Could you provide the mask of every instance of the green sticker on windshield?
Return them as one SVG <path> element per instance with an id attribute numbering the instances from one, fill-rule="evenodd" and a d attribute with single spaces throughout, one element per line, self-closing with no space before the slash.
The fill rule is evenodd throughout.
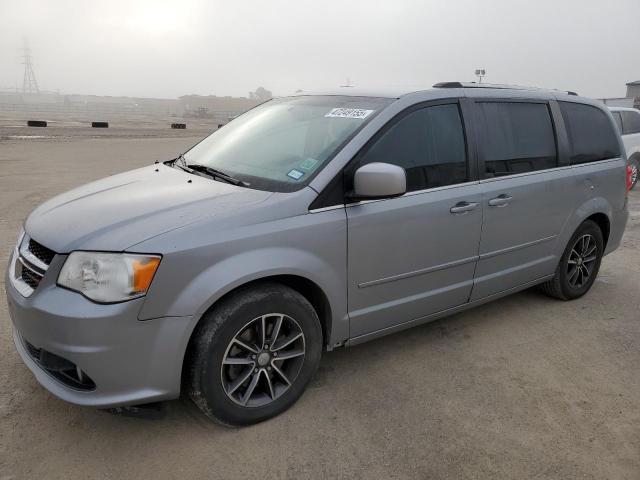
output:
<path id="1" fill-rule="evenodd" d="M 319 161 L 313 158 L 307 158 L 300 164 L 300 168 L 307 171 L 312 169 L 318 162 Z"/>

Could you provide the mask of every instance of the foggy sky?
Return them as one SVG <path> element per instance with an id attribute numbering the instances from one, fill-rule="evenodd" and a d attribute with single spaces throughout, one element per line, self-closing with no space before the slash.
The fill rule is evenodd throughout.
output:
<path id="1" fill-rule="evenodd" d="M 189 93 L 245 96 L 260 85 L 281 96 L 299 89 L 333 88 L 347 81 L 362 87 L 428 87 L 437 81 L 473 80 L 476 66 L 487 69 L 486 81 L 573 90 L 590 97 L 624 97 L 626 81 L 640 80 L 640 0 L 389 0 L 381 3 L 371 0 L 243 0 L 212 1 L 196 0 L 109 0 L 105 1 L 41 0 L 0 0 L 0 87 L 22 87 L 23 67 L 19 61 L 24 39 L 28 41 L 33 57 L 35 73 L 41 89 L 72 93 L 174 98 Z"/>

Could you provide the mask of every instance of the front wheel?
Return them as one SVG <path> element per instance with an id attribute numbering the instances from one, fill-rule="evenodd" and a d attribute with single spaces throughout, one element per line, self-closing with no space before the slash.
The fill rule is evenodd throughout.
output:
<path id="1" fill-rule="evenodd" d="M 237 291 L 217 305 L 204 317 L 195 332 L 190 347 L 188 389 L 191 399 L 209 417 L 223 424 L 234 426 L 253 424 L 275 416 L 290 407 L 302 394 L 317 368 L 320 360 L 322 347 L 322 333 L 318 317 L 312 306 L 302 295 L 283 285 L 269 283 Z"/>
<path id="2" fill-rule="evenodd" d="M 542 285 L 543 291 L 553 297 L 564 300 L 569 300 L 581 297 L 591 288 L 599 271 L 600 266 L 604 251 L 604 242 L 601 229 L 596 223 L 590 220 L 585 220 L 571 238 L 561 258 L 554 277 Z"/>

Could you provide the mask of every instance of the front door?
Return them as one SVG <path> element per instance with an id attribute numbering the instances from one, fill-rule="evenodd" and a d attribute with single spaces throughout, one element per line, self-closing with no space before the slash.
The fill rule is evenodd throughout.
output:
<path id="1" fill-rule="evenodd" d="M 453 102 L 412 108 L 397 117 L 378 134 L 355 160 L 352 170 L 371 161 L 391 163 L 404 167 L 407 175 L 407 193 L 399 198 L 355 203 L 347 206 L 348 236 L 348 296 L 350 323 L 350 334 L 352 338 L 399 324 L 466 303 L 471 292 L 474 270 L 477 259 L 482 220 L 481 193 L 478 181 L 473 181 L 459 103 Z"/>

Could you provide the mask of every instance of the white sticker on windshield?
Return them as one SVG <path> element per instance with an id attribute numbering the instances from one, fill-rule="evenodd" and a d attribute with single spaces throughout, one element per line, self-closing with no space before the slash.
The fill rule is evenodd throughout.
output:
<path id="1" fill-rule="evenodd" d="M 296 180 L 299 180 L 304 174 L 305 173 L 295 169 L 293 169 L 287 173 L 287 176 Z"/>
<path id="2" fill-rule="evenodd" d="M 325 115 L 325 117 L 353 118 L 354 119 L 363 119 L 370 115 L 374 110 L 359 109 L 349 108 L 335 108 Z"/>

